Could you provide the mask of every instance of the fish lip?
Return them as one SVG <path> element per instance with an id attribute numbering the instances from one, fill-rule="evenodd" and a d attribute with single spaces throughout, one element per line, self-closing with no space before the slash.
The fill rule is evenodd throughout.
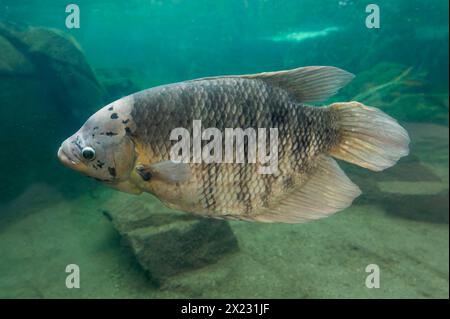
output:
<path id="1" fill-rule="evenodd" d="M 58 149 L 57 155 L 59 159 L 65 166 L 72 167 L 78 164 L 79 162 L 74 160 L 69 156 L 67 154 L 64 150 L 62 146 Z"/>

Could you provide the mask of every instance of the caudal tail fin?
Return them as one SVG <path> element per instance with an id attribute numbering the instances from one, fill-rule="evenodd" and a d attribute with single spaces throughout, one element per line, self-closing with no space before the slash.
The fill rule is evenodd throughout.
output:
<path id="1" fill-rule="evenodd" d="M 357 102 L 350 102 L 346 103 L 335 103 L 329 106 L 336 112 L 341 131 L 341 138 L 340 143 L 331 150 L 330 154 L 337 158 L 360 166 L 375 171 L 380 171 L 392 166 L 402 157 L 408 155 L 409 151 L 409 144 L 410 140 L 407 132 L 397 121 L 377 108 L 369 107 Z"/>

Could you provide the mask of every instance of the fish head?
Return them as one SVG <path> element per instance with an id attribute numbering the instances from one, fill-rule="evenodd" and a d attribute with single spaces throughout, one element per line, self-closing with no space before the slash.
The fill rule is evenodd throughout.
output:
<path id="1" fill-rule="evenodd" d="M 109 186 L 131 193 L 140 193 L 131 182 L 130 176 L 135 165 L 136 157 L 135 148 L 131 133 L 132 127 L 132 122 L 126 97 L 104 107 L 90 117 L 78 131 L 64 141 L 58 151 L 58 158 L 64 165 L 83 174 L 105 183 Z"/>

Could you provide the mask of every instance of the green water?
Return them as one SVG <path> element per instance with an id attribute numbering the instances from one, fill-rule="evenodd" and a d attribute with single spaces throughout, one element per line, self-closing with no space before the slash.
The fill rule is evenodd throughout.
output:
<path id="1" fill-rule="evenodd" d="M 448 1 L 379 0 L 380 28 L 366 28 L 366 6 L 375 1 L 327 0 L 236 0 L 222 1 L 190 0 L 73 1 L 80 7 L 80 28 L 69 29 L 65 26 L 67 1 L 0 0 L 0 144 L 2 151 L 0 159 L 0 297 L 7 298 L 214 298 L 448 298 L 449 241 L 448 224 L 449 193 L 448 94 L 448 24 Z M 56 152 L 61 142 L 83 124 L 86 118 L 102 106 L 121 97 L 152 86 L 212 75 L 242 74 L 281 70 L 309 65 L 331 65 L 353 72 L 357 77 L 332 99 L 342 101 L 356 100 L 379 108 L 399 120 L 411 136 L 411 154 L 387 171 L 376 173 L 344 164 L 343 168 L 364 193 L 349 208 L 328 218 L 305 224 L 264 224 L 233 221 L 222 225 L 229 228 L 236 243 L 232 250 L 217 245 L 218 258 L 198 264 L 189 257 L 201 253 L 195 249 L 187 254 L 165 237 L 160 253 L 152 255 L 151 266 L 164 272 L 169 254 L 175 252 L 179 271 L 155 282 L 155 274 L 144 271 L 106 214 L 131 213 L 137 209 L 184 219 L 148 194 L 138 197 L 113 190 L 64 167 L 57 161 Z M 81 285 L 80 289 L 67 289 L 65 268 L 70 263 L 80 267 Z M 380 270 L 380 287 L 366 288 L 366 266 L 376 264 Z"/>

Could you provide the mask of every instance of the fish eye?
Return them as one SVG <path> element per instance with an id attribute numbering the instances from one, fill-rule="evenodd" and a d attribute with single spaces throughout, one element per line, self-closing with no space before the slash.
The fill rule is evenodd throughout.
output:
<path id="1" fill-rule="evenodd" d="M 95 150 L 91 147 L 84 147 L 81 152 L 84 159 L 91 161 L 92 160 L 95 158 Z"/>

